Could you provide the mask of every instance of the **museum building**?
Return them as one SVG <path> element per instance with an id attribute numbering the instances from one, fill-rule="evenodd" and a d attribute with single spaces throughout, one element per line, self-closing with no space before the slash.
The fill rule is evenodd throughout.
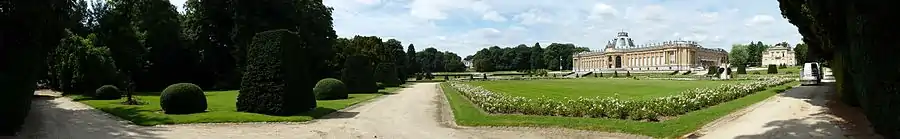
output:
<path id="1" fill-rule="evenodd" d="M 648 71 L 701 70 L 711 66 L 718 66 L 728 62 L 728 54 L 724 49 L 718 48 L 704 48 L 694 41 L 670 41 L 641 45 L 635 45 L 627 32 L 618 32 L 617 37 L 609 41 L 604 50 L 578 53 L 573 55 L 573 71 L 580 72 L 622 70 Z"/>

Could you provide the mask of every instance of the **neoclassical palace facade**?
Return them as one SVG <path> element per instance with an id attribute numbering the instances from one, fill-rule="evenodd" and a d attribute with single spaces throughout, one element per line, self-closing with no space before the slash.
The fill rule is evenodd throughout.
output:
<path id="1" fill-rule="evenodd" d="M 727 62 L 727 52 L 723 49 L 702 48 L 697 42 L 691 41 L 672 41 L 643 45 L 634 45 L 633 40 L 629 37 L 627 32 L 619 32 L 616 38 L 608 42 L 604 50 L 600 51 L 584 52 L 573 55 L 573 71 L 580 72 L 596 71 L 619 70 L 664 70 L 668 71 L 681 70 L 695 70 L 704 68 L 710 66 L 719 66 Z"/>

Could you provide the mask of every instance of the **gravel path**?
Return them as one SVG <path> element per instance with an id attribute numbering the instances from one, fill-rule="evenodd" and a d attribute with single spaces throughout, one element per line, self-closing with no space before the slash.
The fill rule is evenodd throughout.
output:
<path id="1" fill-rule="evenodd" d="M 148 127 L 131 125 L 116 118 L 65 97 L 40 99 L 35 101 L 24 130 L 18 138 L 52 139 L 59 138 L 98 139 L 117 138 L 161 138 L 184 139 L 207 138 L 223 139 L 228 138 L 265 139 L 284 138 L 368 139 L 382 138 L 395 139 L 424 139 L 497 138 L 536 139 L 553 138 L 643 138 L 647 137 L 623 134 L 549 128 L 533 128 L 511 127 L 507 128 L 463 127 L 455 126 L 443 95 L 440 91 L 437 83 L 420 83 L 404 89 L 395 94 L 378 98 L 367 103 L 343 110 L 314 121 L 303 123 L 265 123 L 165 125 Z"/>
<path id="2" fill-rule="evenodd" d="M 771 138 L 786 139 L 845 139 L 844 132 L 838 124 L 832 121 L 838 121 L 842 119 L 829 113 L 827 105 L 829 93 L 833 92 L 833 77 L 826 77 L 826 82 L 819 86 L 801 86 L 795 87 L 780 94 L 742 110 L 719 119 L 707 125 L 702 129 L 694 134 L 701 139 L 767 139 Z"/>

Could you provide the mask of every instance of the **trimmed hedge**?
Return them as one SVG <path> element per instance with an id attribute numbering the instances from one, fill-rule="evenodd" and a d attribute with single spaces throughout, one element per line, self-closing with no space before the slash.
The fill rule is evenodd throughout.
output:
<path id="1" fill-rule="evenodd" d="M 160 105 L 166 114 L 187 114 L 204 112 L 207 108 L 207 100 L 205 95 L 203 91 L 199 86 L 189 83 L 177 83 L 169 86 L 165 88 L 162 92 L 160 96 Z"/>
<path id="2" fill-rule="evenodd" d="M 346 85 L 341 81 L 337 79 L 331 78 L 327 78 L 319 81 L 317 83 L 313 90 L 315 92 L 317 100 L 326 100 L 343 99 L 347 99 L 348 97 L 348 90 Z"/>
<path id="3" fill-rule="evenodd" d="M 316 107 L 315 95 L 312 90 L 314 85 L 311 83 L 308 64 L 310 63 L 305 57 L 309 52 L 308 47 L 304 46 L 299 37 L 293 32 L 283 29 L 262 32 L 258 33 L 253 37 L 251 45 L 247 49 L 247 63 L 242 77 L 241 88 L 238 96 L 236 105 L 238 111 L 274 115 L 291 115 L 312 110 Z"/>
<path id="4" fill-rule="evenodd" d="M 768 65 L 767 73 L 770 74 L 777 74 L 778 72 L 777 66 L 775 65 Z"/>
<path id="5" fill-rule="evenodd" d="M 738 66 L 737 70 L 737 74 L 747 74 L 746 69 L 746 67 L 744 66 Z"/>
<path id="6" fill-rule="evenodd" d="M 348 88 L 348 93 L 377 93 L 378 89 L 372 68 L 371 62 L 369 58 L 365 56 L 358 55 L 348 57 L 345 61 L 345 67 L 343 70 L 341 80 L 345 83 Z"/>
<path id="7" fill-rule="evenodd" d="M 107 100 L 112 100 L 119 99 L 122 97 L 122 93 L 116 86 L 110 85 L 103 85 L 95 90 L 95 92 L 94 96 L 96 99 Z"/>

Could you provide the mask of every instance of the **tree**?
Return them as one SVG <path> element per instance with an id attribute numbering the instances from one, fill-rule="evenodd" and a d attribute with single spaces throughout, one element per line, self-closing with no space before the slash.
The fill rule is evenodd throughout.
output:
<path id="1" fill-rule="evenodd" d="M 146 79 L 153 76 L 144 75 L 145 68 L 148 64 L 143 56 L 147 53 L 147 48 L 141 44 L 139 35 L 132 22 L 135 20 L 134 9 L 135 1 L 117 0 L 113 0 L 106 3 L 95 3 L 94 7 L 97 19 L 98 25 L 95 30 L 99 38 L 98 46 L 104 46 L 108 47 L 117 67 L 129 79 L 134 79 L 125 82 L 136 82 L 141 89 L 146 88 L 145 84 L 149 84 Z M 131 96 L 130 92 L 126 90 L 126 95 Z"/>
<path id="2" fill-rule="evenodd" d="M 348 93 L 376 93 L 378 89 L 374 75 L 371 62 L 368 57 L 361 55 L 352 55 L 347 58 L 345 62 L 345 67 L 342 72 L 342 79 L 348 88 Z"/>
<path id="3" fill-rule="evenodd" d="M 547 68 L 543 65 L 545 65 L 544 56 L 544 51 L 541 47 L 539 43 L 535 43 L 533 47 L 531 49 L 531 60 L 530 58 L 531 65 L 530 69 L 543 69 Z"/>
<path id="4" fill-rule="evenodd" d="M 804 43 L 808 45 L 808 55 L 814 55 L 827 61 L 832 66 L 837 82 L 838 93 L 842 100 L 851 105 L 857 102 L 874 128 L 875 132 L 886 138 L 900 138 L 900 113 L 896 112 L 900 98 L 896 96 L 899 76 L 895 69 L 900 69 L 900 65 L 893 60 L 900 48 L 894 47 L 897 41 L 889 36 L 897 36 L 900 28 L 886 23 L 890 22 L 892 15 L 883 13 L 894 13 L 898 12 L 897 8 L 892 8 L 888 2 L 864 0 L 860 1 L 841 1 L 831 0 L 821 1 L 779 0 L 781 10 L 784 17 L 798 28 L 798 32 L 803 36 Z"/>
<path id="5" fill-rule="evenodd" d="M 793 49 L 794 55 L 797 65 L 801 65 L 806 62 L 810 62 L 808 58 L 807 51 L 807 45 L 803 43 L 798 43 Z"/>
<path id="6" fill-rule="evenodd" d="M 52 1 L 48 0 L 33 1 L 29 0 L 15 0 L 11 1 L 0 1 L 0 21 L 5 25 L 0 27 L 0 63 L 0 88 L 4 89 L 0 97 L 0 113 L 4 113 L 4 118 L 0 118 L 0 136 L 10 136 L 15 134 L 20 128 L 31 106 L 31 97 L 34 91 L 37 78 L 46 73 L 44 62 L 49 51 L 56 47 L 60 39 L 65 37 L 65 25 L 70 20 L 66 9 L 72 6 L 71 1 L 65 0 Z"/>
<path id="7" fill-rule="evenodd" d="M 252 45 L 248 49 L 248 61 L 241 85 L 236 104 L 238 111 L 275 115 L 290 115 L 311 110 L 316 107 L 315 97 L 312 91 L 313 84 L 309 83 L 311 77 L 309 72 L 310 68 L 306 65 L 310 62 L 303 58 L 310 51 L 296 34 L 287 30 L 282 29 L 258 33 L 253 39 Z"/>
<path id="8" fill-rule="evenodd" d="M 147 84 L 149 90 L 161 90 L 170 85 L 176 83 L 193 82 L 193 76 L 195 72 L 195 66 L 199 61 L 199 53 L 190 49 L 186 48 L 181 37 L 182 28 L 178 13 L 173 5 L 166 0 L 138 0 L 134 6 L 135 10 L 138 30 L 143 38 L 143 46 L 148 49 L 147 58 L 149 64 L 148 73 L 150 78 Z"/>
<path id="9" fill-rule="evenodd" d="M 374 76 L 376 80 L 376 82 L 380 82 L 386 86 L 389 87 L 396 87 L 400 85 L 402 83 L 396 74 L 397 74 L 397 69 L 394 63 L 381 63 L 376 66 Z"/>
<path id="10" fill-rule="evenodd" d="M 398 79 L 400 79 L 400 83 L 403 84 L 405 83 L 409 73 L 407 67 L 410 63 L 408 59 L 407 55 L 403 49 L 403 45 L 398 41 L 394 39 L 389 39 L 388 42 L 392 42 L 392 40 L 395 42 L 393 43 L 388 43 L 388 45 L 392 50 L 391 55 L 393 55 L 395 61 L 394 66 L 395 64 L 397 72 L 396 74 Z"/>
<path id="11" fill-rule="evenodd" d="M 413 74 L 421 72 L 421 68 L 417 58 L 415 48 L 413 44 L 409 44 L 409 45 L 407 48 L 406 54 L 408 62 L 411 64 L 407 65 L 407 70 L 409 75 L 413 75 Z"/>
<path id="12" fill-rule="evenodd" d="M 740 67 L 744 67 L 748 65 L 750 60 L 749 59 L 749 55 L 747 45 L 735 44 L 732 47 L 731 51 L 729 54 L 729 61 L 732 65 Z"/>

